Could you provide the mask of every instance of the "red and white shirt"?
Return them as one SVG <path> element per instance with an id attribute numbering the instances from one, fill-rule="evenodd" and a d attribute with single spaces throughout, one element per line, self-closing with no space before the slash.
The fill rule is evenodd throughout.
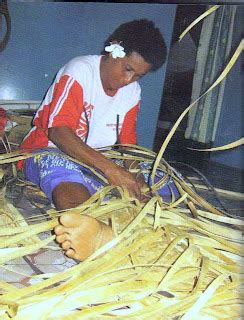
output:
<path id="1" fill-rule="evenodd" d="M 80 56 L 73 59 L 62 68 L 58 73 L 53 84 L 49 89 L 44 99 L 33 120 L 33 127 L 24 139 L 21 146 L 22 149 L 33 149 L 54 146 L 52 142 L 48 140 L 48 128 L 53 127 L 68 126 L 84 141 L 90 146 L 94 148 L 102 147 L 114 144 L 117 139 L 117 125 L 120 143 L 132 144 L 136 144 L 136 120 L 139 107 L 141 90 L 138 82 L 134 82 L 126 86 L 119 89 L 113 97 L 109 96 L 105 93 L 101 82 L 100 73 L 100 66 L 101 56 L 93 55 L 88 56 Z"/>

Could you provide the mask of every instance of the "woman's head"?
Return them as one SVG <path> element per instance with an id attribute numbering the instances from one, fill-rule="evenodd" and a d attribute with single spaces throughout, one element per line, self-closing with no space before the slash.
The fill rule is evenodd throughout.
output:
<path id="1" fill-rule="evenodd" d="M 100 73 L 103 86 L 105 91 L 109 91 L 113 92 L 133 82 L 138 80 L 147 73 L 151 70 L 152 66 L 151 64 L 146 62 L 142 56 L 136 52 L 133 51 L 132 53 L 120 58 L 114 58 L 112 55 L 102 56 L 100 67 Z"/>
<path id="2" fill-rule="evenodd" d="M 108 46 L 112 43 L 119 43 L 123 47 L 125 52 L 127 56 L 134 52 L 138 53 L 148 63 L 152 66 L 151 70 L 154 71 L 162 66 L 166 59 L 167 51 L 165 43 L 163 37 L 158 28 L 156 28 L 153 22 L 145 19 L 140 20 L 136 20 L 120 25 L 108 38 L 105 42 L 105 46 Z M 102 54 L 107 54 L 104 50 Z"/>

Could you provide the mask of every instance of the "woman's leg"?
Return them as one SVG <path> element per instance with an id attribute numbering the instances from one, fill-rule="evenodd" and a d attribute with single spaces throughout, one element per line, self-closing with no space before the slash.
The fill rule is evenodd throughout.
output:
<path id="1" fill-rule="evenodd" d="M 68 209 L 74 208 L 80 205 L 89 199 L 90 195 L 95 193 L 102 185 L 91 176 L 87 175 L 87 171 L 81 166 L 63 157 L 58 153 L 53 151 L 49 155 L 28 159 L 25 165 L 26 178 L 30 181 L 40 186 L 42 190 L 54 205 L 57 211 L 66 210 L 59 219 L 59 224 L 54 230 L 57 242 L 61 245 L 68 257 L 83 260 L 93 253 L 96 249 L 104 244 L 113 238 L 112 229 L 105 224 L 91 217 L 85 215 L 81 215 L 77 213 L 69 213 Z"/>
<path id="2" fill-rule="evenodd" d="M 56 240 L 62 247 L 68 257 L 77 259 L 82 261 L 92 254 L 95 250 L 113 238 L 112 229 L 105 224 L 89 216 L 66 212 L 62 214 L 59 220 L 59 225 L 55 227 L 54 231 L 56 235 Z M 65 210 L 79 206 L 84 202 L 89 199 L 90 195 L 88 189 L 79 183 L 69 182 L 62 182 L 53 190 L 52 195 L 53 202 L 57 210 Z"/>

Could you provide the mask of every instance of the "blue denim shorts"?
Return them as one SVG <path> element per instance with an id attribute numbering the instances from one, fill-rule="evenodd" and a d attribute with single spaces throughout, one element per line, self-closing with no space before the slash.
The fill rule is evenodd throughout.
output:
<path id="1" fill-rule="evenodd" d="M 26 160 L 24 166 L 24 174 L 26 179 L 40 187 L 50 201 L 52 201 L 52 193 L 56 186 L 63 182 L 74 182 L 79 183 L 86 187 L 91 195 L 95 193 L 104 186 L 104 183 L 87 168 L 68 159 L 61 150 L 54 148 L 47 148 L 43 149 L 35 150 L 35 153 L 48 152 L 48 154 L 42 155 L 37 155 Z M 165 183 L 158 191 L 158 194 L 171 200 L 172 194 L 172 190 L 176 198 L 180 195 L 172 179 L 168 177 Z M 140 165 L 144 171 L 143 173 L 145 181 L 149 186 L 151 185 L 149 172 L 152 165 L 142 161 Z M 157 171 L 155 179 L 157 183 L 164 175 L 164 171 Z M 121 160 L 114 159 L 113 161 L 119 165 L 123 165 Z"/>

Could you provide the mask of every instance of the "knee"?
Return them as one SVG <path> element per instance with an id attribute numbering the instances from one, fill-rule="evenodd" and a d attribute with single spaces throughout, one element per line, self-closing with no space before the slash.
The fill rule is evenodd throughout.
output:
<path id="1" fill-rule="evenodd" d="M 57 211 L 62 210 L 68 209 L 72 207 L 70 202 L 72 201 L 70 200 L 68 195 L 64 195 L 59 192 L 59 188 L 57 187 L 53 190 L 52 197 L 52 201 Z"/>
<path id="2" fill-rule="evenodd" d="M 87 189 L 82 185 L 77 183 L 69 182 L 67 183 L 61 183 L 57 186 L 54 189 L 52 193 L 52 200 L 56 210 L 64 210 L 77 207 L 87 200 L 90 196 L 90 195 Z"/>

